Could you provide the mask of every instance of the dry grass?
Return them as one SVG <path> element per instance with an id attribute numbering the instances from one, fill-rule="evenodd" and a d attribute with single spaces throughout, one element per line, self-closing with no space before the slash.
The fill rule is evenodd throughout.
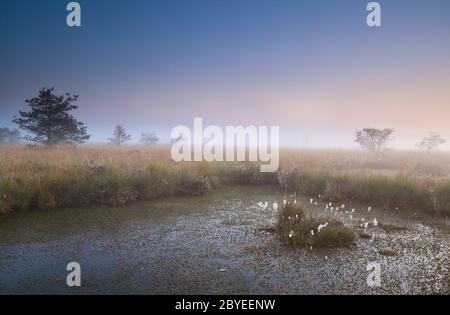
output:
<path id="1" fill-rule="evenodd" d="M 85 148 L 81 149 L 63 148 L 42 149 L 17 147 L 0 148 L 0 211 L 4 212 L 28 209 L 43 209 L 92 205 L 93 204 L 120 205 L 139 200 L 147 200 L 155 197 L 175 195 L 195 195 L 205 193 L 210 187 L 208 179 L 202 176 L 199 170 L 186 165 L 182 168 L 170 163 L 167 157 L 167 150 L 161 149 L 146 150 L 101 148 Z"/>
<path id="2" fill-rule="evenodd" d="M 281 168 L 285 169 L 295 165 L 304 170 L 315 172 L 327 172 L 334 176 L 343 175 L 376 175 L 392 177 L 399 176 L 403 176 L 419 178 L 427 178 L 431 180 L 441 180 L 450 179 L 450 153 L 446 152 L 435 152 L 431 154 L 420 151 L 390 151 L 382 153 L 374 153 L 362 151 L 350 150 L 283 150 L 281 157 Z"/>
<path id="3" fill-rule="evenodd" d="M 431 155 L 418 152 L 390 152 L 380 155 L 356 151 L 330 150 L 285 150 L 281 152 L 280 172 L 276 174 L 263 174 L 255 163 L 175 163 L 171 161 L 169 147 L 159 146 L 148 149 L 141 147 L 84 146 L 79 148 L 32 148 L 20 146 L 0 146 L 0 211 L 5 212 L 26 209 L 41 209 L 102 204 L 118 205 L 138 200 L 146 200 L 161 196 L 201 194 L 222 184 L 280 184 L 289 191 L 309 195 L 322 195 L 333 201 L 359 201 L 387 207 L 405 209 L 450 212 L 450 154 L 438 153 Z"/>

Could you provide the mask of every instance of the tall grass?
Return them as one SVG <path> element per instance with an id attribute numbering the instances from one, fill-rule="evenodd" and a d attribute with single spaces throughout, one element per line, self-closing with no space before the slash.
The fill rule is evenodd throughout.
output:
<path id="1" fill-rule="evenodd" d="M 109 205 L 120 205 L 139 200 L 147 200 L 155 197 L 175 195 L 197 195 L 207 192 L 209 188 L 208 182 L 205 178 L 191 174 L 185 170 L 178 170 L 159 165 L 150 165 L 146 167 L 129 169 L 122 169 L 109 166 L 97 169 L 82 167 L 70 167 L 27 177 L 17 177 L 1 178 L 0 189 L 2 198 L 0 205 L 1 211 L 10 211 L 28 209 L 44 209 L 64 207 L 84 206 L 96 204 Z"/>
<path id="2" fill-rule="evenodd" d="M 432 212 L 450 213 L 450 181 L 446 180 L 442 181 L 433 181 L 407 176 L 398 175 L 394 176 L 368 175 L 336 175 L 326 172 L 310 172 L 294 171 L 285 175 L 285 186 L 288 190 L 308 195 L 321 195 L 328 200 L 340 202 L 344 202 L 355 201 L 368 203 L 372 205 L 395 209 L 399 208 Z"/>
<path id="3" fill-rule="evenodd" d="M 163 196 L 203 194 L 223 184 L 280 185 L 289 191 L 309 195 L 324 195 L 328 200 L 369 202 L 373 205 L 450 213 L 450 155 L 442 153 L 434 155 L 409 152 L 393 152 L 383 155 L 374 155 L 356 151 L 300 151 L 286 150 L 281 152 L 281 169 L 277 174 L 261 173 L 256 163 L 176 163 L 171 161 L 168 147 L 156 147 L 149 149 L 138 147 L 115 148 L 110 146 L 73 148 L 29 148 L 21 146 L 0 146 L 0 212 L 28 209 L 41 209 L 82 206 L 97 204 L 116 205 Z"/>
<path id="4" fill-rule="evenodd" d="M 354 241 L 354 233 L 340 222 L 332 219 L 322 220 L 306 215 L 304 210 L 301 205 L 287 204 L 280 209 L 278 220 L 278 230 L 283 241 L 288 246 L 304 248 L 311 247 L 343 247 L 350 246 Z M 318 228 L 323 224 L 323 228 Z"/>
<path id="5" fill-rule="evenodd" d="M 139 200 L 147 200 L 155 197 L 177 195 L 196 195 L 205 193 L 211 188 L 207 179 L 189 168 L 183 169 L 164 161 L 166 153 L 158 151 L 146 152 L 106 149 L 102 150 L 92 149 L 77 150 L 73 149 L 54 149 L 42 150 L 18 148 L 1 149 L 0 170 L 0 211 L 4 212 L 28 209 L 44 209 L 66 207 L 84 206 L 97 204 L 112 205 L 120 205 Z"/>

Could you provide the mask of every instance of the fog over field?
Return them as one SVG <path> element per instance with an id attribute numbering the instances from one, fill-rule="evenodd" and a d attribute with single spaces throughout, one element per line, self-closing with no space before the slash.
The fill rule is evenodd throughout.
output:
<path id="1" fill-rule="evenodd" d="M 2 39 L 8 43 L 1 48 L 0 125 L 12 127 L 11 117 L 24 107 L 24 99 L 33 97 L 41 87 L 55 87 L 59 94 L 67 92 L 80 95 L 78 117 L 87 124 L 94 143 L 105 143 L 116 124 L 124 124 L 136 143 L 142 131 L 157 132 L 163 142 L 169 142 L 171 128 L 180 124 L 191 125 L 193 117 L 202 117 L 208 125 L 279 125 L 281 129 L 281 144 L 285 146 L 332 148 L 357 148 L 352 140 L 355 130 L 366 127 L 393 128 L 396 132 L 392 147 L 402 149 L 414 149 L 418 141 L 428 132 L 435 132 L 450 139 L 448 120 L 450 116 L 449 98 L 450 66 L 449 20 L 450 6 L 447 0 L 421 1 L 398 1 L 383 4 L 381 28 L 369 28 L 366 24 L 366 1 L 284 1 L 276 6 L 270 1 L 250 1 L 228 4 L 223 1 L 196 1 L 187 5 L 177 1 L 162 2 L 148 1 L 117 1 L 103 5 L 99 2 L 81 1 L 83 25 L 78 29 L 69 29 L 64 25 L 65 5 L 46 1 L 38 4 L 20 0 L 4 2 L 0 15 Z M 441 149 L 450 149 L 450 143 L 445 143 Z"/>

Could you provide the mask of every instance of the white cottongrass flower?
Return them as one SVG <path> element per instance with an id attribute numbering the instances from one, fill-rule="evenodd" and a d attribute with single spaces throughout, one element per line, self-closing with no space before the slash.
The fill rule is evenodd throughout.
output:
<path id="1" fill-rule="evenodd" d="M 342 204 L 341 207 L 343 209 L 346 207 L 345 204 Z"/>
<path id="2" fill-rule="evenodd" d="M 291 232 L 289 234 L 289 238 L 292 238 L 294 236 L 294 232 L 292 229 Z"/>
<path id="3" fill-rule="evenodd" d="M 330 208 L 332 205 L 331 201 L 329 204 Z"/>
<path id="4" fill-rule="evenodd" d="M 311 197 L 310 201 L 310 205 L 313 204 L 313 199 Z"/>
<path id="5" fill-rule="evenodd" d="M 373 224 L 376 228 L 378 226 L 378 222 L 376 218 L 374 218 L 373 220 Z"/>
<path id="6" fill-rule="evenodd" d="M 323 229 L 328 226 L 328 221 L 327 223 L 319 225 L 317 231 L 318 229 L 318 233 L 320 233 L 322 229 Z"/>
<path id="7" fill-rule="evenodd" d="M 350 220 L 353 221 L 353 215 L 350 215 Z"/>
<path id="8" fill-rule="evenodd" d="M 286 205 L 287 204 L 287 200 L 285 198 L 283 201 L 283 205 Z"/>
<path id="9" fill-rule="evenodd" d="M 297 200 L 295 198 L 294 203 L 295 204 L 297 204 Z"/>
<path id="10" fill-rule="evenodd" d="M 364 229 L 367 229 L 369 224 L 369 222 L 365 222 L 367 223 L 364 223 Z"/>
<path id="11" fill-rule="evenodd" d="M 370 212 L 372 208 L 370 205 L 368 208 L 368 212 Z"/>
<path id="12" fill-rule="evenodd" d="M 314 205 L 317 206 L 318 204 L 318 202 L 314 202 Z"/>
<path id="13" fill-rule="evenodd" d="M 264 202 L 258 202 L 258 206 L 263 210 L 267 209 L 268 205 L 268 202 L 262 203 Z"/>
<path id="14" fill-rule="evenodd" d="M 351 212 L 352 213 L 356 212 L 355 211 L 354 207 Z"/>
<path id="15" fill-rule="evenodd" d="M 311 235 L 314 236 L 314 230 L 311 230 Z"/>

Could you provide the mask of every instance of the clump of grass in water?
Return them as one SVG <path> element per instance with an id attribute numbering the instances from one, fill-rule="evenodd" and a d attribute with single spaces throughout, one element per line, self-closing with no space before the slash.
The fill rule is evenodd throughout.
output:
<path id="1" fill-rule="evenodd" d="M 334 220 L 327 220 L 327 224 L 311 216 L 306 216 L 305 212 L 302 206 L 297 204 L 285 204 L 280 210 L 278 220 L 278 230 L 284 243 L 289 246 L 304 248 L 313 247 L 347 247 L 354 243 L 354 233 L 341 222 Z"/>

